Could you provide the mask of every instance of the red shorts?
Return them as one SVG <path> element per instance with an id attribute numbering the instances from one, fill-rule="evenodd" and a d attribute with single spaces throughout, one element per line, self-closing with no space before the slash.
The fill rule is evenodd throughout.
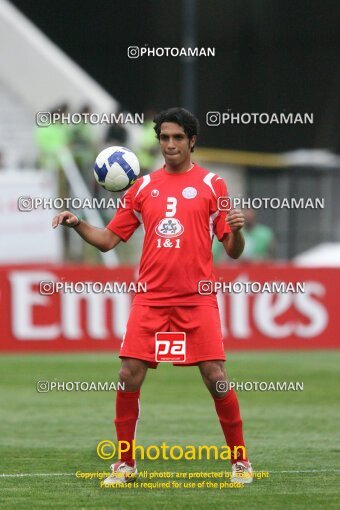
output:
<path id="1" fill-rule="evenodd" d="M 186 332 L 186 361 L 179 363 L 173 363 L 173 365 L 184 366 L 197 365 L 200 361 L 215 360 L 226 360 L 225 355 L 218 307 L 205 306 L 181 306 L 155 307 L 144 305 L 133 305 L 130 314 L 126 330 L 121 346 L 119 357 L 135 358 L 149 362 L 150 368 L 157 368 L 155 349 L 155 338 L 156 332 Z"/>

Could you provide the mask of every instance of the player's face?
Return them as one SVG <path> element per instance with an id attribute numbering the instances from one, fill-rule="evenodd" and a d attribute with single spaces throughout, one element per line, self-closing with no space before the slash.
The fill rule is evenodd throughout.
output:
<path id="1" fill-rule="evenodd" d="M 160 147 L 164 158 L 167 165 L 174 167 L 180 166 L 183 164 L 190 162 L 191 147 L 195 144 L 196 137 L 194 136 L 190 139 L 184 131 L 183 127 L 175 123 L 165 122 L 161 124 L 160 139 Z"/>

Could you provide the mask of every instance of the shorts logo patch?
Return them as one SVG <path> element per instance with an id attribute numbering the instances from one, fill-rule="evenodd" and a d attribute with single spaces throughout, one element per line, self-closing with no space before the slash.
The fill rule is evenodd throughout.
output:
<path id="1" fill-rule="evenodd" d="M 197 190 L 193 187 L 188 187 L 182 190 L 182 196 L 187 199 L 192 199 L 196 197 L 197 195 Z"/>
<path id="2" fill-rule="evenodd" d="M 186 361 L 186 332 L 157 332 L 155 338 L 155 352 L 156 362 L 174 362 L 178 363 Z"/>
<path id="3" fill-rule="evenodd" d="M 172 238 L 173 237 L 177 237 L 181 235 L 184 231 L 184 227 L 183 226 L 178 219 L 174 218 L 163 218 L 159 223 L 156 228 L 155 230 L 156 234 L 162 237 Z"/>

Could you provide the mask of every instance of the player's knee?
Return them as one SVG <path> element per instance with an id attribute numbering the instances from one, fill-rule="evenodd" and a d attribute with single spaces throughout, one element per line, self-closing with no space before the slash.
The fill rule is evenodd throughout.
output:
<path id="1" fill-rule="evenodd" d="M 119 378 L 120 382 L 124 383 L 127 385 L 133 385 L 137 384 L 138 385 L 142 382 L 143 378 L 143 374 L 144 375 L 142 371 L 136 367 L 129 366 L 125 365 L 122 365 L 119 372 Z"/>
<path id="2" fill-rule="evenodd" d="M 134 375 L 133 371 L 130 367 L 124 366 L 122 366 L 119 371 L 119 378 L 120 382 L 125 383 L 125 384 L 133 381 L 134 377 Z"/>
<path id="3" fill-rule="evenodd" d="M 225 379 L 225 374 L 223 370 L 219 367 L 212 367 L 212 368 L 205 372 L 204 377 L 205 383 L 206 381 L 207 386 L 211 387 L 215 387 L 218 382 L 220 381 L 224 381 Z"/>

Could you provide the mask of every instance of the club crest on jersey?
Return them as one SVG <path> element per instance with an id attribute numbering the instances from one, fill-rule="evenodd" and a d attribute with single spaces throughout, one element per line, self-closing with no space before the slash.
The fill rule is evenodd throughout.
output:
<path id="1" fill-rule="evenodd" d="M 177 237 L 181 235 L 184 231 L 184 228 L 180 221 L 175 218 L 163 218 L 159 223 L 156 228 L 155 230 L 156 234 L 162 237 L 172 238 L 173 237 Z"/>
<path id="2" fill-rule="evenodd" d="M 159 190 L 155 189 L 154 188 L 151 192 L 151 196 L 154 197 L 158 197 L 159 195 Z"/>
<path id="3" fill-rule="evenodd" d="M 193 187 L 186 187 L 182 192 L 182 196 L 187 199 L 191 199 L 196 197 L 197 195 L 197 190 Z"/>

